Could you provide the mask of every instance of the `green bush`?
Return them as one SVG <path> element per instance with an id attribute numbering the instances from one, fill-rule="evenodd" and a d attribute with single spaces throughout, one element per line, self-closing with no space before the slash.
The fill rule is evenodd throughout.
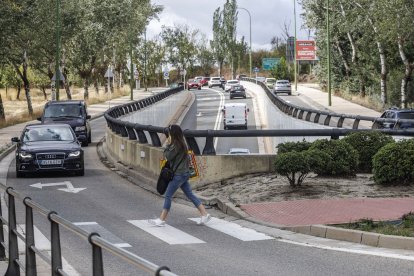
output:
<path id="1" fill-rule="evenodd" d="M 378 152 L 378 150 L 387 144 L 394 142 L 393 138 L 389 135 L 379 132 L 366 131 L 362 132 L 355 132 L 345 137 L 341 140 L 352 146 L 359 154 L 359 159 L 358 172 L 365 172 L 369 173 L 372 172 L 372 159 L 374 155 Z"/>
<path id="2" fill-rule="evenodd" d="M 300 142 L 289 142 L 278 144 L 278 146 L 276 148 L 279 150 L 276 152 L 280 153 L 284 153 L 296 151 L 296 152 L 300 152 L 305 151 L 309 149 L 312 143 L 304 140 Z"/>
<path id="3" fill-rule="evenodd" d="M 321 151 L 325 153 L 329 156 L 329 161 L 327 156 L 322 156 L 324 163 L 320 166 L 316 166 L 311 169 L 319 175 L 324 176 L 355 176 L 356 170 L 358 166 L 358 161 L 359 157 L 357 151 L 351 146 L 347 143 L 340 140 L 325 140 L 318 140 L 312 143 L 310 150 L 317 150 Z"/>
<path id="4" fill-rule="evenodd" d="M 308 159 L 308 155 L 303 152 L 297 152 L 293 151 L 293 152 L 280 153 L 276 155 L 274 163 L 276 172 L 283 176 L 287 177 L 291 186 L 295 187 L 301 185 L 303 181 L 306 177 L 310 170 Z"/>
<path id="5" fill-rule="evenodd" d="M 378 151 L 373 158 L 373 167 L 374 179 L 377 184 L 388 185 L 407 185 L 414 184 L 414 139 L 404 140 L 399 142 L 387 144 Z"/>

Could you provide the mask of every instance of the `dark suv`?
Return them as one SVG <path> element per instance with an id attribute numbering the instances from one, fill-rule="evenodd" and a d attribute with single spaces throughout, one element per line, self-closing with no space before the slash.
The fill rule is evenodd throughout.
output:
<path id="1" fill-rule="evenodd" d="M 380 129 L 401 129 L 414 128 L 414 109 L 402 109 L 392 108 L 387 110 L 379 117 L 385 120 L 379 120 L 374 123 L 373 128 Z M 402 121 L 399 120 L 412 120 L 412 122 Z"/>
<path id="2" fill-rule="evenodd" d="M 81 100 L 70 100 L 66 101 L 50 101 L 46 103 L 43 112 L 42 117 L 37 119 L 43 123 L 60 123 L 69 124 L 75 132 L 77 139 L 81 142 L 82 146 L 87 146 L 91 141 L 91 128 L 89 122 L 91 116 L 87 114 L 87 110 L 85 102 Z"/>

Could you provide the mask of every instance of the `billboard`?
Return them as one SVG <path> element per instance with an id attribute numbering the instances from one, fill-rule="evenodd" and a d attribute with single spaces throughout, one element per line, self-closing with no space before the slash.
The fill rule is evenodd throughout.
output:
<path id="1" fill-rule="evenodd" d="M 297 40 L 296 43 L 296 59 L 299 60 L 316 60 L 316 50 L 315 41 L 311 40 Z"/>
<path id="2" fill-rule="evenodd" d="M 272 70 L 273 67 L 277 66 L 280 62 L 280 58 L 263 58 L 262 61 L 262 66 L 263 70 Z"/>

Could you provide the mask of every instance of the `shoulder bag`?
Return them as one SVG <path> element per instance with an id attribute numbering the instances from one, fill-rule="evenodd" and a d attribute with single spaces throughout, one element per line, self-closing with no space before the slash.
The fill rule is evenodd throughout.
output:
<path id="1" fill-rule="evenodd" d="M 175 172 L 179 166 L 186 157 L 186 154 L 180 161 L 179 163 L 174 170 L 170 167 L 170 162 L 167 161 L 163 167 L 161 168 L 160 175 L 159 175 L 156 188 L 159 194 L 162 195 L 164 194 L 167 188 L 169 182 L 173 179 Z"/>

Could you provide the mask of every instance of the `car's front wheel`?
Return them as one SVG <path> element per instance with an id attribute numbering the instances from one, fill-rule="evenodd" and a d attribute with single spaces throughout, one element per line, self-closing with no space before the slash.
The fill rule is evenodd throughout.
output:
<path id="1" fill-rule="evenodd" d="M 16 178 L 21 178 L 25 177 L 25 173 L 24 173 L 20 171 L 16 170 Z"/>

